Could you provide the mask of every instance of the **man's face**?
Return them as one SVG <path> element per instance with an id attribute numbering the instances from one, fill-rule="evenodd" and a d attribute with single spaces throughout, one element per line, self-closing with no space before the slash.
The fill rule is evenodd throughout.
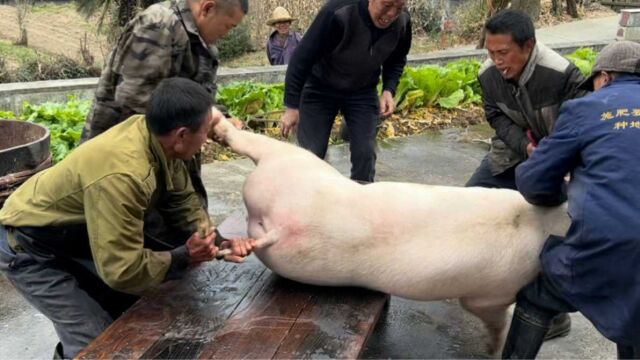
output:
<path id="1" fill-rule="evenodd" d="M 504 79 L 517 81 L 520 77 L 530 57 L 535 45 L 535 40 L 530 39 L 521 47 L 514 41 L 512 34 L 493 34 L 487 33 L 486 40 L 486 47 L 490 57 L 500 72 Z"/>
<path id="2" fill-rule="evenodd" d="M 406 4 L 406 0 L 369 0 L 369 4 L 368 9 L 372 20 L 375 26 L 381 29 L 384 29 L 390 26 L 400 15 L 404 9 Z"/>
<path id="3" fill-rule="evenodd" d="M 188 160 L 198 153 L 208 138 L 208 134 L 211 128 L 217 124 L 221 119 L 217 117 L 213 117 L 211 112 L 209 112 L 199 129 L 195 131 L 192 131 L 185 127 L 180 128 L 175 131 L 176 141 L 175 140 L 174 151 L 177 158 L 184 160 Z"/>
<path id="4" fill-rule="evenodd" d="M 274 26 L 279 34 L 282 35 L 288 35 L 289 33 L 291 22 L 287 21 L 283 22 L 279 22 L 274 24 Z"/>
<path id="5" fill-rule="evenodd" d="M 229 31 L 235 27 L 241 22 L 245 15 L 239 6 L 234 6 L 227 9 L 217 6 L 215 0 L 202 0 L 191 8 L 199 32 L 204 41 L 208 44 L 212 44 L 227 35 Z"/>

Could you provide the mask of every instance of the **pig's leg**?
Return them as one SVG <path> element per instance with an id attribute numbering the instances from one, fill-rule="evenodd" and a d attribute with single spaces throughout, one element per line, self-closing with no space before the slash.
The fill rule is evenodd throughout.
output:
<path id="1" fill-rule="evenodd" d="M 224 119 L 214 127 L 215 137 L 216 141 L 222 141 L 227 144 L 236 153 L 247 156 L 253 160 L 257 164 L 262 159 L 271 154 L 291 154 L 297 151 L 300 152 L 302 150 L 291 144 L 247 131 L 239 130 L 228 121 Z"/>
<path id="2" fill-rule="evenodd" d="M 508 308 L 513 301 L 497 301 L 493 299 L 489 302 L 487 299 L 465 298 L 460 300 L 461 306 L 482 320 L 489 333 L 490 338 L 489 349 L 489 353 L 495 356 L 501 351 L 506 337 L 506 333 L 508 329 L 509 316 Z"/>

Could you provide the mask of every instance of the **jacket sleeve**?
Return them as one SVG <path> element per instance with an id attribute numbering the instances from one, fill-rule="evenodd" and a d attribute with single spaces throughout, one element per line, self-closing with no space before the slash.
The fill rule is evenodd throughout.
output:
<path id="1" fill-rule="evenodd" d="M 166 196 L 159 205 L 158 209 L 173 227 L 186 230 L 191 233 L 195 232 L 200 225 L 208 227 L 211 225 L 208 213 L 204 210 L 202 202 L 196 193 L 190 179 L 185 161 L 177 160 L 168 164 L 172 179 L 173 184 L 173 188 L 167 191 Z"/>
<path id="2" fill-rule="evenodd" d="M 321 9 L 308 30 L 296 48 L 288 65 L 285 80 L 285 88 L 284 103 L 289 108 L 298 109 L 300 104 L 301 93 L 305 83 L 311 72 L 314 65 L 321 59 L 323 55 L 331 51 L 342 37 L 343 28 L 341 23 L 334 20 L 334 12 L 331 5 L 336 2 L 330 2 Z"/>
<path id="3" fill-rule="evenodd" d="M 163 281 L 171 263 L 171 256 L 169 252 L 155 252 L 144 248 L 143 227 L 144 211 L 147 209 L 151 191 L 145 188 L 143 184 L 127 175 L 113 174 L 105 177 L 87 187 L 84 192 L 85 215 L 88 229 L 90 245 L 98 274 L 106 284 L 116 290 L 128 293 L 139 294 L 149 288 L 159 284 Z"/>
<path id="4" fill-rule="evenodd" d="M 570 171 L 576 167 L 580 160 L 580 145 L 577 122 L 569 104 L 561 108 L 555 132 L 542 140 L 530 158 L 516 168 L 516 183 L 518 189 L 527 201 L 535 205 L 550 206 L 557 206 L 566 200 L 566 184 L 564 178 Z"/>
<path id="5" fill-rule="evenodd" d="M 505 143 L 511 149 L 525 158 L 527 157 L 527 146 L 530 142 L 527 137 L 524 129 L 515 123 L 498 107 L 497 103 L 494 99 L 491 90 L 491 85 L 484 84 L 481 78 L 480 81 L 484 96 L 484 106 L 486 118 L 490 125 L 496 132 L 497 137 Z"/>
<path id="6" fill-rule="evenodd" d="M 383 64 L 382 77 L 383 85 L 383 89 L 389 91 L 394 95 L 405 66 L 407 62 L 407 55 L 411 46 L 412 34 L 411 22 L 409 18 L 405 33 L 392 53 Z"/>
<path id="7" fill-rule="evenodd" d="M 145 108 L 151 93 L 157 86 L 161 80 L 170 76 L 174 54 L 179 54 L 186 51 L 186 39 L 177 40 L 173 38 L 174 34 L 184 34 L 173 28 L 182 24 L 171 22 L 162 15 L 151 12 L 143 13 L 136 19 L 132 29 L 128 36 L 121 38 L 111 63 L 112 69 L 115 74 L 119 74 L 120 78 L 115 90 L 115 100 L 124 107 L 124 112 L 139 113 L 146 113 Z"/>
<path id="8" fill-rule="evenodd" d="M 571 64 L 568 67 L 566 72 L 567 80 L 564 87 L 563 92 L 564 95 L 562 100 L 564 101 L 579 98 L 589 93 L 588 91 L 579 89 L 579 85 L 586 79 L 575 65 Z"/>

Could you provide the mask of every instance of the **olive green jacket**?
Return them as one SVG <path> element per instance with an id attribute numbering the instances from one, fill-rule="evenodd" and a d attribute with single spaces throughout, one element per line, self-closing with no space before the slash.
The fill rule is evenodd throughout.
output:
<path id="1" fill-rule="evenodd" d="M 205 42 L 200 35 L 187 0 L 173 0 L 155 4 L 147 8 L 128 23 L 105 64 L 95 95 L 95 100 L 86 122 L 83 141 L 96 136 L 132 115 L 146 113 L 146 106 L 152 92 L 163 79 L 173 77 L 181 77 L 188 78 L 202 85 L 215 99 L 216 91 L 216 77 L 218 66 L 218 51 L 216 47 Z"/>
<path id="2" fill-rule="evenodd" d="M 193 231 L 201 224 L 209 224 L 209 218 L 193 188 L 184 162 L 180 160 L 168 160 L 158 140 L 149 132 L 143 115 L 136 115 L 116 126 L 104 134 L 83 144 L 58 164 L 33 176 L 9 197 L 0 213 L 0 224 L 13 227 L 29 226 L 33 227 L 87 224 L 91 252 L 99 275 L 110 287 L 120 291 L 137 294 L 162 282 L 171 264 L 171 254 L 167 252 L 156 252 L 144 248 L 143 221 L 147 209 L 156 208 L 168 219 L 168 223 Z"/>

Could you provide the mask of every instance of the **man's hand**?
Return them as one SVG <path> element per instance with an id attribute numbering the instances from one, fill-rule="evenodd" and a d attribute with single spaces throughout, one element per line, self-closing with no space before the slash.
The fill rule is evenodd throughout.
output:
<path id="1" fill-rule="evenodd" d="M 190 264 L 195 264 L 215 259 L 218 251 L 218 247 L 216 247 L 214 242 L 216 233 L 212 232 L 208 235 L 203 237 L 197 231 L 187 240 L 186 245 L 189 254 L 190 260 Z"/>
<path id="2" fill-rule="evenodd" d="M 395 101 L 394 101 L 392 93 L 388 90 L 384 90 L 380 98 L 380 114 L 383 118 L 389 116 L 393 114 L 395 110 Z"/>
<path id="3" fill-rule="evenodd" d="M 216 124 L 212 126 L 208 133 L 208 137 L 214 141 L 224 146 L 228 145 L 226 141 L 227 134 L 230 129 L 237 128 L 237 125 L 235 125 L 228 119 L 224 118 Z"/>
<path id="4" fill-rule="evenodd" d="M 527 156 L 530 157 L 537 147 L 531 143 L 530 142 L 527 146 L 526 150 L 527 152 Z"/>
<path id="5" fill-rule="evenodd" d="M 299 109 L 286 108 L 285 112 L 281 119 L 281 125 L 282 135 L 286 138 L 291 134 L 296 131 L 299 120 Z"/>
<path id="6" fill-rule="evenodd" d="M 236 238 L 222 242 L 220 249 L 229 249 L 233 252 L 229 255 L 225 255 L 224 258 L 225 261 L 240 263 L 245 260 L 246 256 L 250 255 L 253 250 L 256 246 L 256 240 L 251 238 Z"/>

